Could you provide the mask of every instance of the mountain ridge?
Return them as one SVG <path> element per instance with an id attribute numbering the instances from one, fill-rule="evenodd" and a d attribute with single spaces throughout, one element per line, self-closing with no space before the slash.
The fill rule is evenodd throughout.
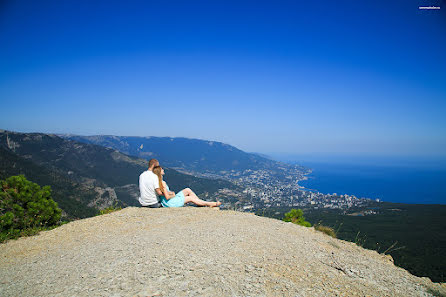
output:
<path id="1" fill-rule="evenodd" d="M 224 171 L 239 171 L 263 169 L 274 170 L 279 166 L 300 167 L 287 164 L 267 158 L 257 153 L 247 153 L 231 145 L 222 142 L 180 137 L 162 137 L 148 136 L 144 137 L 128 136 L 104 135 L 83 136 L 81 135 L 60 135 L 63 137 L 81 142 L 90 143 L 112 148 L 129 155 L 136 156 L 147 159 L 156 158 L 165 165 L 173 168 L 177 167 L 197 171 L 214 173 L 218 173 Z"/>
<path id="2" fill-rule="evenodd" d="M 84 143 L 62 138 L 54 134 L 34 133 L 21 133 L 3 130 L 0 134 L 0 178 L 6 178 L 11 175 L 15 175 L 25 173 L 30 180 L 39 182 L 39 184 L 52 186 L 56 202 L 72 217 L 85 217 L 82 213 L 83 211 L 90 216 L 99 210 L 110 206 L 138 206 L 139 189 L 138 184 L 139 174 L 147 169 L 147 160 L 123 154 L 116 150 L 93 144 Z M 196 193 L 204 196 L 203 198 L 209 199 L 217 195 L 225 201 L 225 196 L 219 194 L 222 189 L 237 191 L 238 187 L 228 182 L 221 180 L 213 180 L 186 175 L 170 168 L 166 168 L 166 177 L 172 188 L 178 191 L 186 187 L 192 188 Z M 227 202 L 235 202 L 235 197 L 228 197 Z"/>

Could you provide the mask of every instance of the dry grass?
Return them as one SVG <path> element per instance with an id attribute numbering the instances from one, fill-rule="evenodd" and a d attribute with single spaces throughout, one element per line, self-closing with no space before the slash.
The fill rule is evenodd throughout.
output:
<path id="1" fill-rule="evenodd" d="M 315 230 L 322 232 L 334 238 L 336 238 L 336 233 L 334 229 L 330 227 L 319 224 L 317 224 L 314 226 Z"/>

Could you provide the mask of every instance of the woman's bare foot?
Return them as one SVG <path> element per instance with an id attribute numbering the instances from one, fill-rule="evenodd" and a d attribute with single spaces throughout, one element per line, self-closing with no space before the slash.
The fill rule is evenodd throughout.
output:
<path id="1" fill-rule="evenodd" d="M 210 206 L 211 207 L 217 207 L 221 205 L 222 203 L 219 201 L 213 203 L 215 204 Z"/>

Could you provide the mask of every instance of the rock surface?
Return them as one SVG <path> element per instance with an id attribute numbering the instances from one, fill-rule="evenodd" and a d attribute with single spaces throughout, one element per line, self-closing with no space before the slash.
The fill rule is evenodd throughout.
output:
<path id="1" fill-rule="evenodd" d="M 396 266 L 386 257 L 348 242 L 334 239 L 311 228 L 307 228 L 251 214 L 205 208 L 155 209 L 135 208 L 131 207 L 110 214 L 72 222 L 50 231 L 43 232 L 39 235 L 8 242 L 0 245 L 0 296 L 431 296 L 446 295 L 446 288 L 442 285 L 433 283 L 427 278 L 419 278 Z"/>

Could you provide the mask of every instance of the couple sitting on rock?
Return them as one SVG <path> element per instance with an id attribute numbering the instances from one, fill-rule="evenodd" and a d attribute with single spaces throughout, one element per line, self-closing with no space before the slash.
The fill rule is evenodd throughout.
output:
<path id="1" fill-rule="evenodd" d="M 182 207 L 186 203 L 191 202 L 199 206 L 218 207 L 222 202 L 209 202 L 201 200 L 189 187 L 177 193 L 170 190 L 167 184 L 163 179 L 164 172 L 163 168 L 159 166 L 159 162 L 155 159 L 151 159 L 149 162 L 149 168 L 140 175 L 139 180 L 140 194 L 139 201 L 142 206 L 151 208 L 168 207 Z"/>

